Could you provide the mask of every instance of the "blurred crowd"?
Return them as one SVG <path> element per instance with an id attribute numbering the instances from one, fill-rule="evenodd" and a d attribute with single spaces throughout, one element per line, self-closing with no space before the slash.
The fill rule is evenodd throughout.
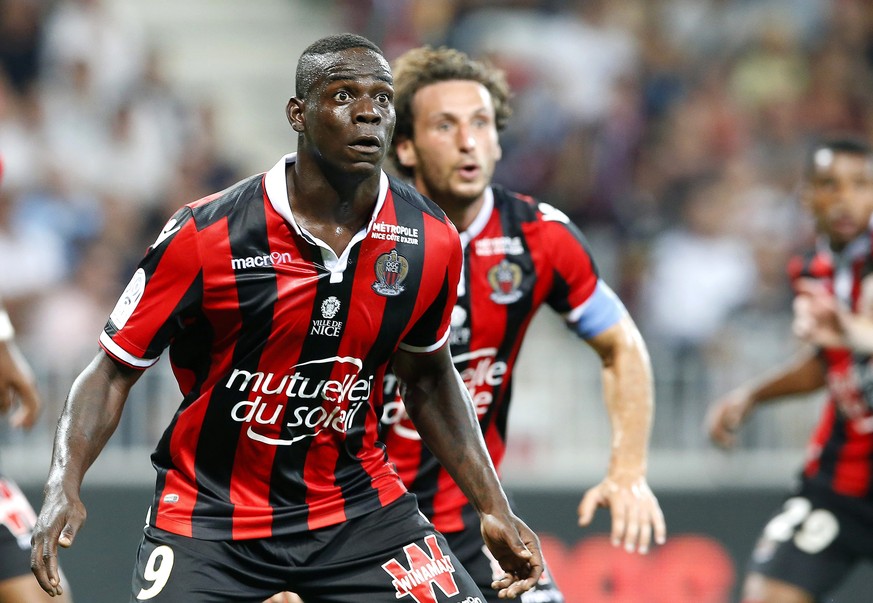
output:
<path id="1" fill-rule="evenodd" d="M 39 351 L 35 360 L 41 366 L 64 366 L 93 356 L 97 335 L 137 261 L 176 207 L 224 187 L 238 179 L 238 168 L 220 154 L 215 134 L 214 112 L 209 102 L 182 98 L 162 72 L 160 49 L 154 48 L 131 14 L 123 12 L 119 3 L 103 0 L 0 0 L 0 155 L 4 164 L 0 193 L 0 289 L 28 349 Z"/>
<path id="2" fill-rule="evenodd" d="M 696 424 L 715 381 L 724 380 L 725 358 L 742 352 L 751 359 L 774 337 L 789 346 L 786 324 L 790 291 L 784 269 L 788 257 L 813 243 L 812 224 L 797 201 L 796 188 L 807 145 L 817 137 L 839 134 L 873 137 L 873 2 L 852 0 L 334 0 L 337 29 L 362 33 L 381 45 L 390 59 L 418 44 L 452 45 L 505 68 L 514 92 L 514 115 L 502 136 L 503 156 L 495 180 L 563 209 L 587 234 L 605 277 L 619 293 L 647 336 L 658 376 L 660 404 L 695 405 L 689 420 Z M 79 363 L 93 353 L 97 334 L 139 257 L 175 207 L 226 186 L 245 174 L 225 151 L 233 142 L 218 140 L 215 109 L 208 101 L 185 99 L 163 73 L 160 49 L 112 0 L 0 0 L 0 151 L 5 165 L 0 195 L 0 290 L 28 348 L 37 351 L 40 365 Z"/>

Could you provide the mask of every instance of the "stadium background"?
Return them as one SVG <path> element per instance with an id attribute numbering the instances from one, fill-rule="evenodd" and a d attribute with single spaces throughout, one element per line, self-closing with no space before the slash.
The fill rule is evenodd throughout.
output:
<path id="1" fill-rule="evenodd" d="M 597 360 L 548 313 L 536 318 L 519 366 L 504 479 L 529 523 L 549 537 L 557 577 L 579 601 L 716 603 L 729 600 L 754 539 L 802 462 L 807 435 L 817 418 L 820 396 L 761 410 L 730 455 L 711 448 L 700 425 L 712 398 L 792 353 L 786 259 L 812 242 L 812 226 L 795 197 L 801 159 L 810 139 L 837 131 L 873 138 L 873 4 L 860 0 L 202 0 L 0 0 L 0 151 L 6 164 L 0 199 L 0 286 L 49 406 L 38 428 L 25 436 L 0 427 L 0 467 L 22 484 L 38 508 L 54 425 L 72 379 L 95 352 L 96 336 L 137 260 L 174 208 L 272 164 L 296 143 L 283 116 L 297 58 L 307 44 L 324 34 L 353 30 L 379 42 L 390 59 L 418 43 L 453 45 L 505 67 L 515 92 L 514 116 L 502 139 L 504 154 L 496 180 L 559 207 L 583 228 L 607 281 L 619 292 L 648 340 L 656 374 L 657 414 L 652 441 L 650 482 L 664 505 L 673 541 L 643 563 L 599 549 L 606 514 L 588 531 L 575 527 L 575 506 L 582 491 L 602 477 L 610 434 L 601 399 Z M 118 431 L 84 482 L 89 521 L 74 549 L 61 554 L 79 601 L 107 603 L 123 600 L 153 477 L 147 456 L 180 397 L 163 362 L 136 385 Z M 867 603 L 873 572 L 865 567 L 832 600 L 838 603 Z"/>

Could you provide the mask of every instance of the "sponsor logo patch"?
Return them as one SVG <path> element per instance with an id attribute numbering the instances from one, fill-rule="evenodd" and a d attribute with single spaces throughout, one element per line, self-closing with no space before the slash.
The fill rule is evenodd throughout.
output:
<path id="1" fill-rule="evenodd" d="M 419 229 L 411 227 L 383 222 L 376 222 L 371 230 L 371 238 L 380 240 L 384 240 L 408 244 L 419 245 Z"/>
<path id="2" fill-rule="evenodd" d="M 272 252 L 272 253 L 241 258 L 231 258 L 231 266 L 233 270 L 242 270 L 254 268 L 269 267 L 284 264 L 289 264 L 292 260 L 292 255 L 288 252 Z"/>
<path id="3" fill-rule="evenodd" d="M 408 596 L 417 603 L 437 603 L 434 584 L 447 596 L 455 596 L 460 592 L 453 575 L 455 571 L 451 559 L 442 552 L 435 536 L 431 534 L 424 538 L 429 554 L 416 543 L 412 543 L 403 547 L 408 565 L 408 569 L 396 559 L 392 559 L 381 566 L 392 578 L 392 583 L 396 589 L 396 598 L 400 599 Z"/>
<path id="4" fill-rule="evenodd" d="M 246 425 L 246 435 L 254 441 L 275 446 L 288 446 L 326 431 L 330 434 L 346 434 L 353 425 L 359 411 L 366 406 L 371 398 L 373 376 L 361 375 L 362 361 L 356 358 L 336 356 L 295 364 L 287 374 L 254 372 L 234 368 L 225 385 L 226 389 L 246 392 L 255 399 L 238 401 L 230 410 L 231 420 Z M 312 379 L 308 365 L 329 364 L 335 367 L 331 379 Z M 285 414 L 288 404 L 295 406 Z M 290 437 L 281 437 L 290 431 Z"/>
<path id="5" fill-rule="evenodd" d="M 337 337 L 342 333 L 343 321 L 332 320 L 337 314 L 341 306 L 339 299 L 334 296 L 330 296 L 322 302 L 320 309 L 323 319 L 316 319 L 312 321 L 310 332 L 311 335 L 320 335 L 332 337 Z"/>

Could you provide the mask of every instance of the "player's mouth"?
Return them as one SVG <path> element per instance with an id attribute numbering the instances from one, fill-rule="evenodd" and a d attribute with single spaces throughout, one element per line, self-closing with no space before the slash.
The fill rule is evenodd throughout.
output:
<path id="1" fill-rule="evenodd" d="M 349 147 L 361 153 L 376 153 L 380 151 L 382 146 L 381 141 L 377 136 L 364 136 L 353 140 Z"/>
<path id="2" fill-rule="evenodd" d="M 859 229 L 855 221 L 850 218 L 839 218 L 831 221 L 831 230 L 842 233 L 853 232 Z"/>
<path id="3" fill-rule="evenodd" d="M 458 167 L 457 171 L 463 180 L 471 181 L 479 177 L 482 171 L 481 167 L 475 163 L 466 163 Z"/>

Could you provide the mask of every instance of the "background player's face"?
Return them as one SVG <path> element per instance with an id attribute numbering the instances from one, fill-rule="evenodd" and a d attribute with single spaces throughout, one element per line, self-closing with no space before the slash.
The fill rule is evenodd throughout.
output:
<path id="1" fill-rule="evenodd" d="M 326 171 L 337 168 L 343 172 L 371 173 L 380 167 L 385 158 L 395 124 L 393 97 L 393 81 L 388 63 L 382 56 L 366 48 L 355 48 L 324 55 L 324 71 L 314 84 L 308 98 L 289 105 L 289 119 L 296 130 L 303 133 L 303 143 L 305 150 L 313 155 Z"/>
<path id="2" fill-rule="evenodd" d="M 490 185 L 496 164 L 501 156 L 493 104 L 490 93 L 481 83 L 467 80 L 451 80 L 428 85 L 417 91 L 413 99 L 413 139 L 399 142 L 397 146 L 398 157 L 402 164 L 415 170 L 415 186 L 423 193 L 438 203 L 446 201 L 452 202 L 472 203 L 481 197 L 486 187 Z"/>
<path id="3" fill-rule="evenodd" d="M 815 219 L 818 232 L 827 235 L 834 246 L 840 248 L 861 234 L 868 227 L 873 209 L 873 160 L 862 155 L 849 153 L 834 152 L 828 149 L 820 149 L 814 157 L 814 169 L 808 179 L 804 194 L 805 200 Z"/>

